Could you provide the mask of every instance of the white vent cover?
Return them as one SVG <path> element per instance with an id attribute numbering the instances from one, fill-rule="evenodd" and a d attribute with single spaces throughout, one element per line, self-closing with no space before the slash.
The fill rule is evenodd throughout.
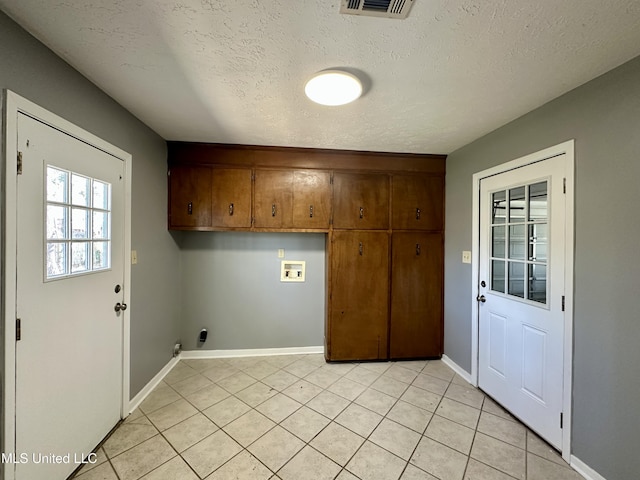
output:
<path id="1" fill-rule="evenodd" d="M 403 19 L 407 17 L 414 0 L 341 0 L 340 13 L 347 14 L 381 17 Z"/>

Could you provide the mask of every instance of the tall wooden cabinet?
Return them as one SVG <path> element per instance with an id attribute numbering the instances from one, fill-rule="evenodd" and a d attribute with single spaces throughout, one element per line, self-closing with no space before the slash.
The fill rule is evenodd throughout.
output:
<path id="1" fill-rule="evenodd" d="M 389 225 L 389 176 L 384 174 L 340 173 L 334 173 L 334 205 L 333 228 L 340 229 L 387 229 Z"/>

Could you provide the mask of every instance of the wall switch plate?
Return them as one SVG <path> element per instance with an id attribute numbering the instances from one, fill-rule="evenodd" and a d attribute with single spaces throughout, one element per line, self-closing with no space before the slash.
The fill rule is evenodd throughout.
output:
<path id="1" fill-rule="evenodd" d="M 131 253 L 131 263 L 133 264 L 137 264 L 138 262 L 137 252 L 136 250 L 132 250 Z"/>
<path id="2" fill-rule="evenodd" d="M 462 262 L 465 263 L 470 264 L 471 262 L 471 252 L 469 251 L 463 251 L 462 254 Z"/>
<path id="3" fill-rule="evenodd" d="M 285 254 L 285 253 L 284 249 L 278 249 L 278 258 L 284 258 Z"/>

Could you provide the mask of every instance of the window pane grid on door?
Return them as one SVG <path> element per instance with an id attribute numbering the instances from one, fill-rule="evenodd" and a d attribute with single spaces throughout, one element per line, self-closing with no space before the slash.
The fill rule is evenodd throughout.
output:
<path id="1" fill-rule="evenodd" d="M 111 265 L 111 184 L 53 166 L 47 165 L 46 169 L 45 242 L 45 280 L 51 280 L 109 269 Z"/>
<path id="2" fill-rule="evenodd" d="M 527 185 L 522 185 L 492 193 L 490 236 L 491 253 L 489 258 L 490 280 L 490 287 L 492 291 L 543 304 L 547 303 L 547 279 L 548 197 L 547 180 Z"/>

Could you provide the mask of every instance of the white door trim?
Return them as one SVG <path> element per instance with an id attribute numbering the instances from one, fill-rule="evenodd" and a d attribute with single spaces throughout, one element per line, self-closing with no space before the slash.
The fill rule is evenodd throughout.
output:
<path id="1" fill-rule="evenodd" d="M 563 410 L 562 455 L 565 461 L 571 463 L 571 437 L 572 417 L 571 413 L 573 344 L 573 291 L 574 269 L 574 174 L 575 167 L 574 140 L 570 140 L 562 143 L 474 174 L 472 181 L 472 296 L 471 302 L 472 306 L 472 366 L 471 377 L 474 386 L 478 386 L 478 344 L 479 340 L 478 309 L 478 303 L 476 299 L 479 290 L 479 286 L 480 200 L 480 180 L 492 176 L 552 157 L 566 153 L 566 199 L 565 250 L 565 306 L 563 394 Z"/>
<path id="2" fill-rule="evenodd" d="M 2 255 L 5 270 L 1 271 L 4 303 L 1 315 L 4 328 L 4 354 L 2 430 L 2 442 L 0 446 L 2 453 L 15 452 L 15 437 L 16 433 L 15 416 L 16 411 L 15 398 L 16 387 L 15 380 L 15 355 L 16 277 L 17 267 L 16 246 L 17 220 L 16 216 L 17 192 L 17 122 L 18 112 L 23 113 L 101 150 L 123 161 L 125 170 L 124 283 L 124 302 L 130 305 L 131 266 L 130 262 L 131 250 L 131 155 L 9 90 L 4 90 L 4 148 L 3 154 L 5 168 L 3 174 L 4 203 L 3 207 L 4 217 L 2 243 Z M 123 383 L 121 405 L 121 416 L 129 413 L 130 377 L 129 371 L 130 357 L 130 326 L 129 309 L 123 314 L 123 344 L 122 373 Z M 1 466 L 6 480 L 13 480 L 15 471 L 12 464 L 8 463 Z"/>

